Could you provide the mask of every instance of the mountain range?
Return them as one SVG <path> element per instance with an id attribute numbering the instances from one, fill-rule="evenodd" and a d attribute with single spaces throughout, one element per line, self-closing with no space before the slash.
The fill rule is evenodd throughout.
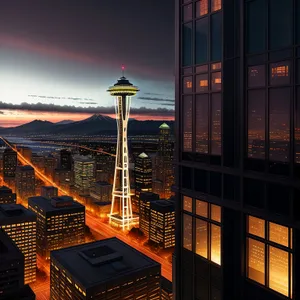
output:
<path id="1" fill-rule="evenodd" d="M 80 121 L 65 120 L 57 123 L 53 123 L 48 121 L 37 120 L 15 127 L 6 128 L 0 127 L 0 134 L 3 135 L 18 135 L 17 136 L 46 134 L 75 135 L 87 135 L 110 134 L 116 134 L 117 129 L 116 120 L 107 116 L 96 114 L 88 118 Z M 155 134 L 159 132 L 159 127 L 164 121 L 149 120 L 145 121 L 141 121 L 130 118 L 128 128 L 129 135 L 150 134 Z M 172 131 L 174 126 L 174 121 L 166 121 Z"/>

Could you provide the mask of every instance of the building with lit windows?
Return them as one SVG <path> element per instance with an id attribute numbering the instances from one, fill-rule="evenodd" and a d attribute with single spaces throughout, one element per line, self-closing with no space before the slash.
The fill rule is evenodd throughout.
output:
<path id="1" fill-rule="evenodd" d="M 107 182 L 99 181 L 97 181 L 91 188 L 90 195 L 93 199 L 93 201 L 98 202 L 111 202 L 112 198 L 112 185 Z"/>
<path id="2" fill-rule="evenodd" d="M 67 150 L 68 149 L 64 149 L 60 151 L 60 168 L 64 170 L 71 170 L 72 168 L 72 155 L 71 151 Z"/>
<path id="3" fill-rule="evenodd" d="M 16 192 L 18 197 L 27 203 L 28 199 L 28 197 L 34 196 L 36 194 L 35 189 L 35 172 L 33 168 L 29 165 L 24 165 L 26 166 L 18 166 L 16 170 Z"/>
<path id="4" fill-rule="evenodd" d="M 44 157 L 44 173 L 48 178 L 53 179 L 54 177 L 56 167 L 57 169 L 58 162 L 57 158 L 51 155 L 47 155 L 49 156 Z"/>
<path id="5" fill-rule="evenodd" d="M 90 193 L 90 189 L 95 181 L 95 162 L 93 158 L 89 156 L 78 155 L 74 155 L 74 183 L 76 188 L 81 195 L 85 195 Z"/>
<path id="6" fill-rule="evenodd" d="M 160 281 L 161 296 L 160 300 L 173 300 L 173 291 L 172 282 L 171 282 L 164 277 L 162 275 Z"/>
<path id="7" fill-rule="evenodd" d="M 44 156 L 39 155 L 35 153 L 33 153 L 31 159 L 32 164 L 40 171 L 43 172 L 45 167 L 45 160 Z"/>
<path id="8" fill-rule="evenodd" d="M 32 151 L 31 148 L 27 147 L 18 147 L 18 152 L 29 162 L 31 162 L 32 155 Z"/>
<path id="9" fill-rule="evenodd" d="M 2 204 L 0 207 L 0 229 L 2 228 L 5 232 L 14 242 L 18 248 L 24 256 L 24 280 L 25 284 L 27 284 L 36 281 L 36 215 L 21 205 L 19 204 Z"/>
<path id="10" fill-rule="evenodd" d="M 140 154 L 139 154 L 135 161 L 134 171 L 135 175 L 135 191 L 137 198 L 141 192 L 152 192 L 152 161 L 150 157 L 145 153 L 144 152 Z"/>
<path id="11" fill-rule="evenodd" d="M 149 234 L 149 240 L 154 243 L 165 249 L 170 248 L 175 246 L 175 206 L 173 201 L 165 200 L 159 200 L 157 201 L 152 201 L 150 204 L 150 211 Z"/>
<path id="12" fill-rule="evenodd" d="M 17 165 L 17 153 L 13 150 L 9 148 L 6 148 L 3 153 L 3 180 L 9 183 L 14 183 Z"/>
<path id="13" fill-rule="evenodd" d="M 299 223 L 300 215 L 299 196 L 300 154 L 300 80 L 300 8 L 299 1 L 261 0 L 234 1 L 230 0 L 176 0 L 176 86 L 175 96 L 176 126 L 176 189 L 176 246 L 174 266 L 176 272 L 173 281 L 176 299 L 224 299 L 263 300 L 300 299 L 299 251 L 300 231 Z"/>
<path id="14" fill-rule="evenodd" d="M 161 266 L 147 256 L 139 252 L 130 246 L 116 238 L 112 238 L 59 250 L 51 252 L 51 264 L 50 268 L 51 276 L 51 285 L 50 290 L 51 300 L 68 299 L 112 299 L 116 300 L 127 299 L 160 299 L 160 280 Z"/>
<path id="15" fill-rule="evenodd" d="M 29 210 L 35 213 L 37 217 L 37 253 L 49 260 L 50 256 L 50 251 L 68 247 L 84 243 L 85 239 L 85 207 L 79 203 L 73 200 L 73 198 L 68 196 L 55 197 L 50 200 L 46 198 L 38 196 L 29 198 L 28 205 Z"/>
<path id="16" fill-rule="evenodd" d="M 65 190 L 68 190 L 71 185 L 73 185 L 74 181 L 74 171 L 70 170 L 59 169 L 55 169 L 54 175 L 54 179 L 55 183 Z"/>
<path id="17" fill-rule="evenodd" d="M 9 188 L 5 186 L 1 186 L 3 187 L 0 187 L 0 204 L 12 204 L 16 203 L 16 194 L 12 192 L 13 191 Z"/>
<path id="18" fill-rule="evenodd" d="M 58 195 L 58 188 L 53 186 L 41 186 L 41 196 L 47 198 L 51 199 L 49 198 L 57 197 Z"/>
<path id="19" fill-rule="evenodd" d="M 34 300 L 35 296 L 33 292 L 29 286 L 24 284 L 24 256 L 15 244 L 4 231 L 0 228 L 0 275 L 0 300 L 18 299 L 19 300 Z"/>

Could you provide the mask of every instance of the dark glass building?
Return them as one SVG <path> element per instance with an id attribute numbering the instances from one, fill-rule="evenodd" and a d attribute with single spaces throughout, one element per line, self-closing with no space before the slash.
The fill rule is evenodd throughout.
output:
<path id="1" fill-rule="evenodd" d="M 176 189 L 177 201 L 176 216 L 177 228 L 174 285 L 177 299 L 224 299 L 262 300 L 277 299 L 300 299 L 300 250 L 299 211 L 300 181 L 300 32 L 300 2 L 291 0 L 200 0 L 176 0 Z"/>

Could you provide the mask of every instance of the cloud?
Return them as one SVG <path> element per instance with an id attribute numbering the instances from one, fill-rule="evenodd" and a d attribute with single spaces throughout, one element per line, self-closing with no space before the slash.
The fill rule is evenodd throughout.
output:
<path id="1" fill-rule="evenodd" d="M 97 104 L 97 102 L 78 102 L 81 104 L 92 105 Z"/>
<path id="2" fill-rule="evenodd" d="M 48 104 L 40 103 L 32 104 L 24 102 L 20 104 L 16 104 L 6 103 L 0 101 L 0 109 L 9 110 L 31 111 L 48 112 L 56 112 L 61 113 L 59 112 L 72 113 L 88 113 L 92 114 L 96 113 L 105 114 L 115 114 L 115 106 L 107 107 L 100 106 L 96 107 L 81 107 L 69 106 L 65 105 L 63 106 L 52 104 Z M 151 116 L 155 115 L 156 116 L 174 116 L 174 110 L 163 108 L 152 109 L 152 108 L 141 107 L 139 108 L 131 108 L 131 114 L 147 115 Z"/>
<path id="3" fill-rule="evenodd" d="M 147 92 L 149 93 L 143 93 L 146 95 L 161 96 L 166 96 L 164 94 L 156 93 L 151 93 Z"/>
<path id="4" fill-rule="evenodd" d="M 174 103 L 176 101 L 173 99 L 160 98 L 154 97 L 139 97 L 137 98 L 143 101 L 150 101 L 165 102 L 170 102 Z"/>
<path id="5" fill-rule="evenodd" d="M 161 103 L 160 105 L 174 107 L 175 105 L 175 103 Z"/>
<path id="6" fill-rule="evenodd" d="M 28 95 L 28 97 L 32 98 L 49 99 L 54 100 L 54 99 L 58 100 L 62 100 L 66 99 L 76 101 L 94 101 L 94 99 L 85 98 L 75 97 L 65 97 L 53 96 L 37 95 Z"/>

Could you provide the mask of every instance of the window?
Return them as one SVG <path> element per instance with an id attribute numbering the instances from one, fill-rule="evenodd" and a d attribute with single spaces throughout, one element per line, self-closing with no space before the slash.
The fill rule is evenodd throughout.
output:
<path id="1" fill-rule="evenodd" d="M 213 72 L 215 73 L 211 73 L 211 89 L 214 91 L 220 91 L 222 87 L 222 85 L 221 72 Z"/>
<path id="2" fill-rule="evenodd" d="M 248 157 L 258 159 L 265 159 L 265 90 L 250 90 L 248 93 Z"/>
<path id="3" fill-rule="evenodd" d="M 196 73 L 207 73 L 208 71 L 208 65 L 203 65 L 201 66 L 197 66 L 196 69 Z"/>
<path id="4" fill-rule="evenodd" d="M 295 105 L 295 162 L 299 164 L 300 162 L 300 87 L 298 87 L 297 90 Z"/>
<path id="5" fill-rule="evenodd" d="M 211 139 L 210 137 L 211 143 L 211 154 L 216 155 L 221 155 L 221 94 L 212 94 L 211 103 Z"/>
<path id="6" fill-rule="evenodd" d="M 265 66 L 263 65 L 259 65 L 257 66 L 253 66 L 248 68 L 248 86 L 250 87 L 254 87 L 265 86 Z"/>
<path id="7" fill-rule="evenodd" d="M 278 63 L 272 63 L 270 67 L 270 84 L 273 85 L 286 85 L 290 84 L 290 63 L 288 62 L 280 62 Z"/>
<path id="8" fill-rule="evenodd" d="M 183 25 L 183 29 L 182 46 L 182 60 L 183 66 L 188 66 L 192 65 L 192 23 L 187 23 Z"/>
<path id="9" fill-rule="evenodd" d="M 183 196 L 183 210 L 187 211 L 192 213 L 192 198 L 191 198 L 187 196 Z"/>
<path id="10" fill-rule="evenodd" d="M 196 27 L 195 48 L 195 64 L 199 64 L 207 62 L 208 58 L 208 18 L 206 17 L 201 19 L 196 22 Z"/>
<path id="11" fill-rule="evenodd" d="M 197 94 L 199 92 L 207 91 L 208 89 L 208 74 L 200 74 L 202 75 L 197 75 L 196 78 L 196 90 Z"/>
<path id="12" fill-rule="evenodd" d="M 195 140 L 196 144 L 196 152 L 201 153 L 208 153 L 208 125 L 209 127 L 208 118 L 209 115 L 208 110 L 208 94 L 203 94 L 205 95 L 197 95 L 196 98 L 196 128 L 195 132 L 196 136 Z"/>
<path id="13" fill-rule="evenodd" d="M 196 16 L 197 18 L 202 16 L 208 13 L 208 0 L 201 0 L 196 2 Z"/>
<path id="14" fill-rule="evenodd" d="M 183 147 L 185 152 L 191 152 L 192 150 L 192 96 L 185 96 L 183 100 Z"/>
<path id="15" fill-rule="evenodd" d="M 292 256 L 292 229 L 287 227 L 260 219 L 252 216 L 248 216 L 247 243 L 247 276 L 248 278 L 268 287 L 288 297 L 292 298 Z"/>
<path id="16" fill-rule="evenodd" d="M 183 20 L 184 22 L 192 20 L 193 16 L 193 8 L 192 4 L 187 4 L 189 5 L 185 5 L 183 8 Z"/>
<path id="17" fill-rule="evenodd" d="M 207 218 L 208 216 L 208 203 L 204 201 L 198 200 L 196 200 L 196 214 L 203 217 Z"/>
<path id="18" fill-rule="evenodd" d="M 183 92 L 184 94 L 191 93 L 192 93 L 193 89 L 193 85 L 192 83 L 193 77 L 191 76 L 187 76 L 189 77 L 184 77 L 183 80 Z"/>
<path id="19" fill-rule="evenodd" d="M 222 17 L 221 13 L 216 13 L 218 14 L 213 14 L 211 17 L 211 51 L 210 58 L 211 56 L 211 61 L 214 61 L 221 60 L 222 56 Z"/>
<path id="20" fill-rule="evenodd" d="M 222 63 L 220 62 L 216 63 L 211 64 L 211 70 L 221 70 L 222 66 Z"/>
<path id="21" fill-rule="evenodd" d="M 196 219 L 196 246 L 195 252 L 199 255 L 205 258 L 208 258 L 208 223 L 205 221 L 200 219 Z"/>
<path id="22" fill-rule="evenodd" d="M 211 0 L 211 11 L 213 12 L 219 10 L 221 10 L 222 6 L 222 0 Z"/>
<path id="23" fill-rule="evenodd" d="M 183 247 L 188 250 L 192 251 L 192 216 L 185 214 L 183 214 Z"/>

